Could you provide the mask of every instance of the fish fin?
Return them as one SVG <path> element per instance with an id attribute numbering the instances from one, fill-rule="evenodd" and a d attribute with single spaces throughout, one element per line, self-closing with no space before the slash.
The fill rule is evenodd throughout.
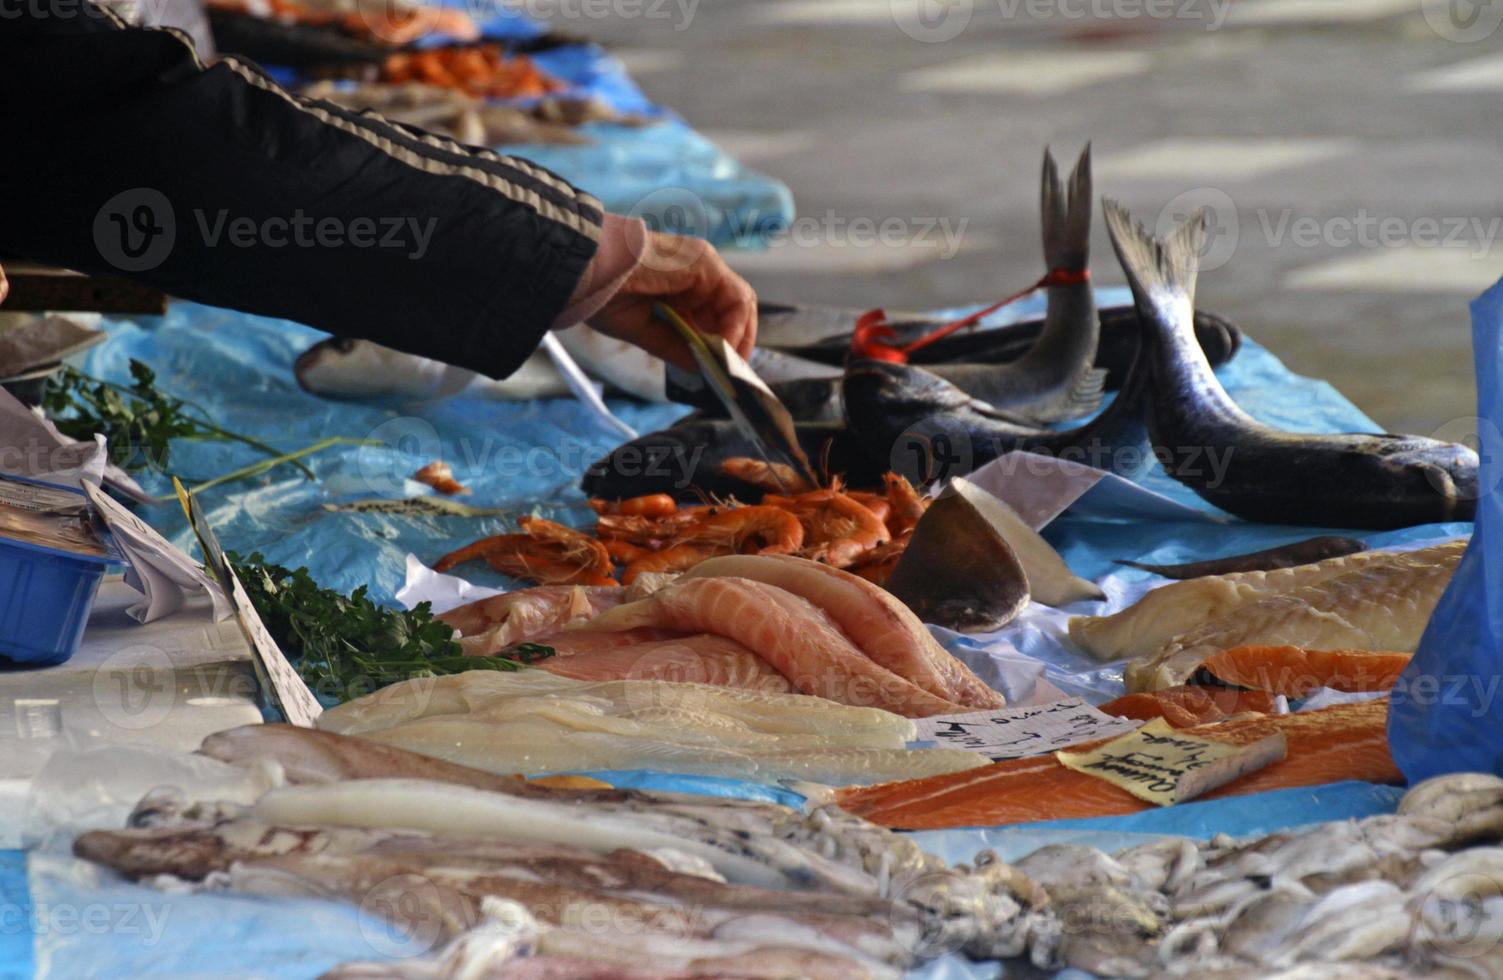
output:
<path id="1" fill-rule="evenodd" d="M 1041 204 L 1044 258 L 1048 269 L 1082 270 L 1087 267 L 1092 203 L 1092 182 L 1089 144 L 1087 144 L 1070 176 L 1068 186 L 1062 188 L 1055 160 L 1047 147 L 1044 153 L 1041 188 Z"/>
<path id="2" fill-rule="evenodd" d="M 1110 238 L 1140 310 L 1160 310 L 1183 305 L 1186 317 L 1192 316 L 1199 255 L 1205 239 L 1205 210 L 1199 210 L 1165 239 L 1159 239 L 1131 217 L 1124 207 L 1114 200 L 1106 199 L 1103 206 Z"/>

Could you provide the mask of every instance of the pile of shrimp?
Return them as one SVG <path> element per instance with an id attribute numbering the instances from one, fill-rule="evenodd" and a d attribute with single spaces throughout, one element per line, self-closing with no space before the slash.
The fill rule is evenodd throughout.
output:
<path id="1" fill-rule="evenodd" d="M 382 67 L 381 80 L 392 83 L 417 82 L 460 91 L 478 98 L 513 98 L 540 97 L 565 88 L 562 83 L 543 72 L 531 59 L 524 55 L 508 56 L 498 43 L 440 47 L 414 51 L 401 51 L 389 55 Z"/>
<path id="2" fill-rule="evenodd" d="M 521 534 L 507 534 L 485 539 L 444 556 L 433 566 L 442 573 L 463 562 L 482 559 L 502 573 L 541 584 L 628 585 L 645 573 L 680 573 L 708 558 L 728 554 L 790 554 L 824 562 L 882 584 L 897 562 L 929 502 L 902 476 L 888 472 L 882 492 L 845 489 L 837 478 L 824 488 L 782 478 L 779 482 L 788 492 L 767 493 L 759 504 L 741 504 L 734 500 L 682 505 L 668 494 L 652 494 L 619 501 L 590 500 L 597 517 L 594 536 L 538 518 L 523 518 Z M 744 479 L 765 463 L 747 460 L 727 462 Z"/>

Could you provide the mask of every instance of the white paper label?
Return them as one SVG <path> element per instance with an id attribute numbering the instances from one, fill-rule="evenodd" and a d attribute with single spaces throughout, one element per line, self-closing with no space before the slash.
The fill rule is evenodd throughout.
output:
<path id="1" fill-rule="evenodd" d="M 1000 760 L 1045 754 L 1074 745 L 1115 737 L 1136 730 L 1140 723 L 1107 715 L 1078 697 L 1051 703 L 915 719 L 919 739 L 933 742 L 942 747 L 970 750 Z"/>

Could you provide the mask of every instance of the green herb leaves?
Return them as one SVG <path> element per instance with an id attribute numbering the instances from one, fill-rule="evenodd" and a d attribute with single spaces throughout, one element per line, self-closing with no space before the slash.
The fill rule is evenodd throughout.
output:
<path id="1" fill-rule="evenodd" d="M 321 700 L 344 702 L 401 680 L 481 669 L 516 670 L 518 663 L 505 657 L 469 657 L 454 639 L 452 626 L 435 619 L 427 602 L 410 611 L 393 610 L 370 601 L 364 586 L 348 597 L 315 584 L 305 567 L 294 571 L 266 562 L 259 553 L 244 559 L 232 553 L 228 557 L 268 630 Z M 516 659 L 526 664 L 553 654 L 552 649 L 529 643 Z"/>

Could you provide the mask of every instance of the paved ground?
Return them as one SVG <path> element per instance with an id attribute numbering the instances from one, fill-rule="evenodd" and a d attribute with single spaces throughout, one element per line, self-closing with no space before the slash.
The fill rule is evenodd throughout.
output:
<path id="1" fill-rule="evenodd" d="M 1119 198 L 1147 221 L 1203 203 L 1213 207 L 1221 233 L 1208 252 L 1199 303 L 1234 318 L 1300 372 L 1329 378 L 1387 427 L 1426 433 L 1474 409 L 1466 302 L 1503 273 L 1503 148 L 1496 129 L 1503 74 L 1503 3 L 1486 0 L 1055 0 L 797 0 L 702 0 L 695 8 L 616 0 L 617 16 L 575 23 L 622 54 L 648 92 L 744 159 L 792 186 L 801 218 L 797 236 L 766 253 L 735 258 L 766 298 L 919 308 L 988 301 L 1022 286 L 1040 272 L 1037 207 L 1039 155 L 1045 144 L 1071 160 L 1086 140 L 1093 141 L 1098 191 Z M 1121 282 L 1099 221 L 1093 246 L 1099 283 Z M 888 244 L 875 243 L 860 219 L 888 223 Z"/>

